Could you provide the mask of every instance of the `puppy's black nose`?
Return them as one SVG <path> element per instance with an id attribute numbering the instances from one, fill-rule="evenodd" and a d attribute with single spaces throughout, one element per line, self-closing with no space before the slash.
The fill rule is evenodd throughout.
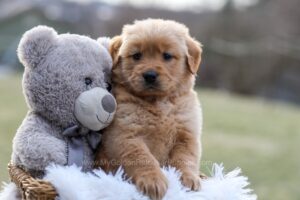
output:
<path id="1" fill-rule="evenodd" d="M 144 79 L 146 83 L 151 84 L 155 83 L 158 75 L 157 72 L 156 72 L 152 70 L 148 71 L 144 73 L 143 74 Z"/>

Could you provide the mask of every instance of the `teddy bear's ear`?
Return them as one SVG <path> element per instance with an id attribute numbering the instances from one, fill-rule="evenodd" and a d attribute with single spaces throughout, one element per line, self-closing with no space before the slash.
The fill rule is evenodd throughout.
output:
<path id="1" fill-rule="evenodd" d="M 105 47 L 105 50 L 106 48 L 108 52 L 109 50 L 110 38 L 108 37 L 101 37 L 97 39 L 98 42 Z"/>
<path id="2" fill-rule="evenodd" d="M 17 50 L 18 56 L 21 63 L 26 67 L 30 67 L 32 68 L 37 66 L 45 57 L 54 44 L 57 36 L 57 32 L 52 28 L 45 26 L 37 26 L 27 31 L 22 37 Z"/>

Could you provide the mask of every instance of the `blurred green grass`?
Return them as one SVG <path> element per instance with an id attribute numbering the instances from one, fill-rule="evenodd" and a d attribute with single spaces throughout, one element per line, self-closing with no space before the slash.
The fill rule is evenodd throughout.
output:
<path id="1" fill-rule="evenodd" d="M 274 200 L 291 199 L 299 199 L 300 195 L 300 191 L 297 186 L 300 184 L 300 170 L 299 151 L 298 147 L 300 143 L 300 108 L 295 106 L 276 102 L 270 102 L 255 98 L 247 98 L 239 96 L 233 96 L 225 93 L 213 91 L 205 89 L 199 89 L 199 95 L 202 103 L 204 115 L 203 148 L 202 169 L 206 174 L 210 174 L 210 170 L 212 162 L 224 163 L 225 168 L 228 172 L 238 166 L 242 168 L 244 174 L 250 178 L 251 186 L 258 195 L 259 199 L 270 199 Z M 0 143 L 0 182 L 8 179 L 6 167 L 10 158 L 12 142 L 11 142 L 15 132 L 25 115 L 27 110 L 22 93 L 20 76 L 14 76 L 0 79 L 0 132 L 1 136 Z"/>
<path id="2" fill-rule="evenodd" d="M 22 93 L 21 82 L 21 76 L 12 76 L 10 77 L 0 78 L 0 182 L 8 179 L 7 169 L 7 165 L 10 159 L 12 147 L 12 140 L 15 133 L 18 127 L 21 123 L 26 114 L 27 110 L 24 98 Z"/>

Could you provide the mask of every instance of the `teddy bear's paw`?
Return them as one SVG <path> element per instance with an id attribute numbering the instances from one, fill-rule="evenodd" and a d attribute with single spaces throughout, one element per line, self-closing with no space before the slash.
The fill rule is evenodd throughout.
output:
<path id="1" fill-rule="evenodd" d="M 200 181 L 201 180 L 200 177 L 195 174 L 194 174 L 191 172 L 184 172 L 181 177 L 181 181 L 184 186 L 191 189 L 192 190 L 196 191 L 200 190 L 201 186 Z"/>
<path id="2" fill-rule="evenodd" d="M 67 164 L 67 158 L 64 152 L 60 152 L 55 155 L 52 155 L 52 158 L 48 159 L 53 161 L 51 162 L 54 162 L 60 165 L 64 165 Z"/>
<path id="3" fill-rule="evenodd" d="M 138 189 L 146 195 L 150 197 L 151 199 L 156 200 L 161 200 L 164 196 L 167 190 L 168 186 L 168 182 L 165 176 L 160 171 L 156 172 L 148 173 L 141 174 L 136 178 L 135 183 Z"/>
<path id="4" fill-rule="evenodd" d="M 47 146 L 47 144 L 44 144 L 44 151 L 39 151 L 39 155 L 42 156 L 43 156 L 43 160 L 46 167 L 47 166 L 52 163 L 58 164 L 59 165 L 63 165 L 67 164 L 67 156 L 66 147 L 64 141 L 58 140 L 55 138 L 48 138 L 48 141 L 52 141 L 52 144 L 56 144 L 55 149 L 55 151 L 52 150 L 51 146 Z"/>

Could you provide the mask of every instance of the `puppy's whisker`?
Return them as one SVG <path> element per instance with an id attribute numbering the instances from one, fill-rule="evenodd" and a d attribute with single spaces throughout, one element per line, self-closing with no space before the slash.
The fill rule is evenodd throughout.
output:
<path id="1" fill-rule="evenodd" d="M 171 77 L 173 76 L 167 75 L 167 77 L 169 80 L 174 82 L 180 85 L 182 85 L 182 84 L 178 79 Z"/>
<path id="2" fill-rule="evenodd" d="M 124 82 L 120 82 L 120 84 L 130 83 L 127 81 L 122 81 Z"/>
<path id="3" fill-rule="evenodd" d="M 129 80 L 125 80 L 125 81 L 120 82 L 120 84 L 130 83 L 130 81 Z"/>
<path id="4" fill-rule="evenodd" d="M 170 80 L 176 83 L 181 86 L 182 85 L 184 84 L 176 79 L 170 78 Z"/>
<path id="5" fill-rule="evenodd" d="M 134 77 L 136 76 L 132 75 L 128 77 L 127 80 L 120 81 L 119 84 L 124 84 L 134 82 L 132 81 L 136 78 Z"/>
<path id="6" fill-rule="evenodd" d="M 152 89 L 160 90 L 160 88 L 155 86 L 151 86 Z"/>

